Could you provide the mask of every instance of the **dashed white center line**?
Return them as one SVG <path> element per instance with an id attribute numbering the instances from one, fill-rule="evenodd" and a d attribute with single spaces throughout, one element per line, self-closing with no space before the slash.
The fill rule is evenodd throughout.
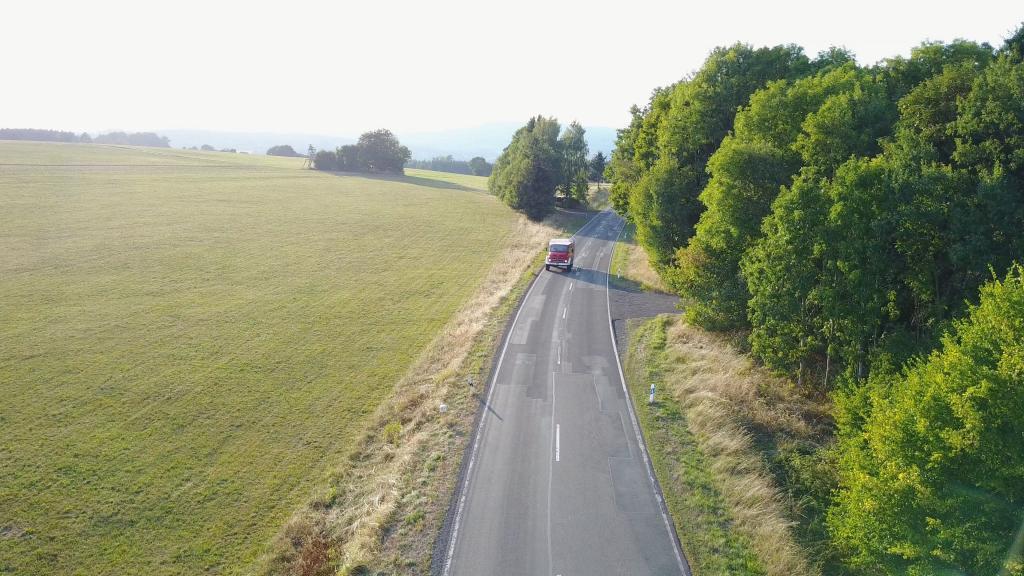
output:
<path id="1" fill-rule="evenodd" d="M 563 313 L 562 318 L 565 319 L 567 314 L 567 307 L 563 309 Z"/>
<path id="2" fill-rule="evenodd" d="M 555 460 L 556 462 L 560 461 L 560 425 L 556 424 L 555 447 Z"/>
<path id="3" fill-rule="evenodd" d="M 569 291 L 572 291 L 574 282 L 570 282 L 569 288 Z"/>

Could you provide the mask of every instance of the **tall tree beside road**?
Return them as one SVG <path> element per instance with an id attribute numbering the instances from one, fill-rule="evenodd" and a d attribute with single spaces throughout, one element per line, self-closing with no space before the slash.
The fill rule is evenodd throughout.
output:
<path id="1" fill-rule="evenodd" d="M 792 45 L 755 49 L 743 43 L 726 48 L 718 48 L 709 56 L 700 70 L 691 78 L 655 92 L 648 107 L 642 111 L 634 111 L 634 120 L 627 132 L 620 132 L 618 146 L 632 147 L 632 159 L 627 151 L 613 153 L 612 166 L 613 202 L 617 207 L 627 203 L 615 198 L 627 192 L 630 218 L 636 225 L 638 241 L 644 246 L 656 267 L 662 270 L 672 266 L 676 250 L 687 243 L 704 207 L 697 199 L 708 180 L 706 164 L 732 126 L 737 109 L 746 104 L 751 94 L 772 80 L 797 78 L 811 72 L 811 63 L 799 47 Z"/>
<path id="2" fill-rule="evenodd" d="M 638 239 L 665 280 L 685 298 L 687 320 L 703 327 L 747 336 L 751 354 L 773 371 L 792 378 L 806 395 L 831 398 L 839 442 L 814 448 L 779 479 L 782 491 L 799 494 L 810 485 L 813 514 L 796 522 L 816 536 L 851 573 L 920 576 L 935 574 L 1024 575 L 1020 527 L 1024 512 L 1024 468 L 1019 415 L 1024 408 L 1024 127 L 1024 27 L 999 48 L 963 40 L 924 43 L 903 56 L 861 68 L 844 49 L 832 49 L 809 62 L 792 46 L 760 53 L 743 46 L 717 50 L 694 76 L 655 91 L 645 108 L 631 108 L 632 122 L 620 132 L 606 172 L 612 184 L 611 202 L 636 224 Z"/>
<path id="3" fill-rule="evenodd" d="M 642 109 L 635 105 L 630 108 L 631 118 L 630 126 L 617 130 L 616 144 L 604 172 L 604 179 L 611 183 L 609 198 L 615 211 L 628 220 L 632 220 L 629 208 L 629 198 L 632 188 L 639 179 L 642 171 L 650 167 L 642 164 L 636 152 L 636 143 L 649 109 Z M 664 91 L 664 89 L 656 89 L 656 93 Z"/>
<path id="4" fill-rule="evenodd" d="M 560 187 L 565 197 L 574 199 L 583 204 L 587 203 L 588 173 L 588 148 L 585 136 L 585 130 L 579 123 L 574 121 L 565 129 L 559 140 L 559 147 L 562 157 L 562 166 L 563 172 Z"/>
<path id="5" fill-rule="evenodd" d="M 802 165 L 800 152 L 796 147 L 797 140 L 807 135 L 800 129 L 804 119 L 819 108 L 829 96 L 853 90 L 859 81 L 870 81 L 869 75 L 850 64 L 793 82 L 776 81 L 751 96 L 749 105 L 737 114 L 733 133 L 725 138 L 708 162 L 709 182 L 699 197 L 705 208 L 696 227 L 695 236 L 676 255 L 677 270 L 676 283 L 683 296 L 692 301 L 686 312 L 689 321 L 710 329 L 731 329 L 744 327 L 747 323 L 748 288 L 739 268 L 741 256 L 762 233 L 762 223 L 781 187 L 790 185 Z"/>
<path id="6" fill-rule="evenodd" d="M 1003 281 L 993 281 L 982 288 L 980 302 L 944 337 L 941 347 L 927 357 L 911 363 L 904 373 L 876 373 L 859 393 L 871 396 L 867 416 L 860 416 L 860 407 L 848 414 L 840 410 L 841 484 L 836 505 L 829 514 L 829 524 L 837 543 L 847 550 L 852 563 L 868 574 L 906 575 L 945 574 L 1010 575 L 1022 573 L 1022 555 L 1019 547 L 1021 513 L 1024 508 L 1024 452 L 1021 448 L 1024 426 L 1024 308 L 1024 270 L 1016 264 Z"/>
<path id="7" fill-rule="evenodd" d="M 537 116 L 529 120 L 527 124 L 516 131 L 511 142 L 498 158 L 488 182 L 489 190 L 512 208 L 523 212 L 531 219 L 541 219 L 553 209 L 555 188 L 563 181 L 563 162 L 558 139 L 560 127 L 556 119 Z"/>

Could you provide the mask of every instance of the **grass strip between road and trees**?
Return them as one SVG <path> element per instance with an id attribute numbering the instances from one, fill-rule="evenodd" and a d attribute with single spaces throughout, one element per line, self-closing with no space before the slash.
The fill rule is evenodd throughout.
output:
<path id="1" fill-rule="evenodd" d="M 827 561 L 815 544 L 824 540 L 820 532 L 822 510 L 813 506 L 813 487 L 801 486 L 797 479 L 801 470 L 814 464 L 801 456 L 829 438 L 825 404 L 798 396 L 790 383 L 770 375 L 730 345 L 729 340 L 686 325 L 677 315 L 663 315 L 650 320 L 632 320 L 625 369 L 630 394 L 679 537 L 695 575 L 818 575 Z M 651 384 L 656 386 L 655 403 L 647 403 Z"/>
<path id="2" fill-rule="evenodd" d="M 645 251 L 636 243 L 636 228 L 634 224 L 627 222 L 623 229 L 618 242 L 614 246 L 609 272 L 613 282 L 629 284 L 634 282 L 636 287 L 645 291 L 650 291 L 667 293 L 671 292 L 663 280 L 652 267 Z"/>

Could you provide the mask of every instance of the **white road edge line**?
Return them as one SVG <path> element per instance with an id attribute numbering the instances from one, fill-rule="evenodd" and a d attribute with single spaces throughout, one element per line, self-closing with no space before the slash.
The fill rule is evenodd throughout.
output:
<path id="1" fill-rule="evenodd" d="M 551 522 L 553 474 L 554 470 L 553 462 L 549 461 L 549 474 L 547 490 L 547 523 L 546 527 L 549 568 L 547 572 L 549 573 L 553 572 L 552 520 Z M 551 373 L 551 420 L 553 433 L 557 434 L 557 424 L 555 424 L 555 407 L 557 396 L 555 388 L 556 373 Z M 557 451 L 557 441 L 554 449 Z"/>
<path id="2" fill-rule="evenodd" d="M 655 489 L 657 483 L 653 473 L 646 447 L 633 409 L 631 397 L 626 382 L 620 359 L 611 316 L 610 301 L 609 274 L 606 273 L 606 299 L 609 330 L 616 362 L 626 400 L 626 404 L 632 425 L 647 472 L 649 481 L 659 505 L 659 509 L 669 536 L 681 574 L 687 576 L 691 574 L 688 568 L 688 563 L 684 562 L 680 549 L 680 545 L 671 522 L 666 511 L 666 507 L 659 491 Z M 614 243 L 617 243 L 624 227 L 624 222 L 619 228 Z M 609 260 L 609 273 L 611 263 Z"/>
<path id="3" fill-rule="evenodd" d="M 449 576 L 460 524 L 466 501 L 468 484 L 475 461 L 487 417 L 486 409 L 482 414 L 471 449 L 470 458 L 460 489 L 460 496 L 452 526 L 452 530 L 443 572 L 444 576 Z M 523 298 L 510 326 L 489 386 L 486 403 L 490 405 L 496 381 L 511 339 L 511 335 L 530 295 L 537 284 L 538 276 L 533 282 Z M 593 223 L 603 212 L 598 212 L 569 238 L 574 238 L 578 234 Z"/>
<path id="4" fill-rule="evenodd" d="M 555 447 L 555 461 L 558 462 L 560 461 L 560 425 L 556 424 Z"/>

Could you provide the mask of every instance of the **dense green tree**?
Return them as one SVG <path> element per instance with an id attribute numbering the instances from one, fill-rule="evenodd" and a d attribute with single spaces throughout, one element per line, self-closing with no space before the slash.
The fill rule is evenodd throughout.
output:
<path id="1" fill-rule="evenodd" d="M 335 151 L 321 150 L 315 154 L 313 161 L 313 167 L 318 170 L 334 171 L 338 169 L 338 158 Z"/>
<path id="2" fill-rule="evenodd" d="M 1018 62 L 1024 61 L 1024 26 L 1021 26 L 1006 40 L 1000 50 L 1000 54 L 1005 55 L 1012 60 Z"/>
<path id="3" fill-rule="evenodd" d="M 879 139 L 890 134 L 897 116 L 896 103 L 890 99 L 888 94 L 880 83 L 870 79 L 854 83 L 851 90 L 838 93 L 826 99 L 818 110 L 811 113 L 803 120 L 801 132 L 793 146 L 801 155 L 803 165 L 817 169 L 827 176 L 835 173 L 839 166 L 853 156 L 869 156 L 881 151 Z"/>
<path id="4" fill-rule="evenodd" d="M 1024 559 L 1013 544 L 1024 510 L 1024 452 L 1020 449 L 1024 426 L 1024 322 L 1024 270 L 1018 264 L 1002 282 L 996 281 L 982 288 L 980 303 L 943 339 L 942 346 L 925 359 L 911 363 L 904 373 L 876 371 L 869 385 L 840 398 L 841 488 L 828 518 L 836 542 L 846 549 L 852 563 L 870 573 L 900 575 L 962 574 L 987 575 L 1024 573 Z M 853 395 L 870 396 L 869 401 L 854 399 L 855 410 L 845 410 Z"/>
<path id="5" fill-rule="evenodd" d="M 980 70 L 974 62 L 947 65 L 942 72 L 921 82 L 899 101 L 899 130 L 903 132 L 911 132 L 926 140 L 938 152 L 938 161 L 949 163 L 955 149 L 957 105 L 971 90 Z"/>
<path id="6" fill-rule="evenodd" d="M 602 151 L 598 151 L 590 160 L 588 164 L 588 176 L 589 180 L 600 183 L 603 182 L 605 170 L 608 161 Z"/>
<path id="7" fill-rule="evenodd" d="M 771 251 L 757 251 L 757 266 L 750 268 L 761 276 L 746 276 L 752 296 L 748 307 L 753 328 L 750 339 L 756 353 L 772 366 L 791 370 L 797 368 L 790 357 L 788 363 L 774 360 L 793 353 L 792 337 L 806 344 L 800 351 L 802 360 L 824 359 L 826 375 L 835 362 L 861 376 L 872 352 L 883 350 L 899 361 L 933 344 L 939 331 L 986 278 L 990 266 L 1001 272 L 1024 252 L 1024 201 L 1021 182 L 1014 172 L 1024 167 L 1014 160 L 1019 151 L 1012 143 L 1024 125 L 1012 118 L 1024 118 L 1019 92 L 1013 89 L 1014 64 L 993 64 L 973 84 L 970 94 L 961 98 L 955 123 L 932 91 L 962 91 L 961 66 L 949 66 L 931 83 L 923 83 L 905 97 L 900 109 L 911 111 L 900 123 L 896 137 L 873 160 L 862 157 L 846 161 L 830 179 L 825 170 L 838 159 L 831 152 L 822 156 L 805 150 L 805 159 L 819 159 L 819 166 L 808 172 L 825 208 L 810 213 L 802 205 L 781 203 L 773 208 L 781 222 L 811 214 L 824 219 L 797 235 L 786 229 L 765 229 L 765 237 L 757 242 L 779 247 Z M 776 284 L 756 285 L 765 278 L 771 279 L 794 266 L 789 250 L 810 244 L 816 247 L 811 261 L 819 276 L 811 285 L 780 295 Z M 794 297 L 812 306 L 799 309 L 799 316 L 781 318 L 773 314 L 798 314 L 774 301 Z M 956 135 L 952 166 L 943 162 L 948 159 L 949 137 L 941 135 L 955 126 Z M 938 106 L 926 114 L 916 109 L 922 101 L 934 100 Z M 834 122 L 828 123 L 830 134 L 841 134 Z M 780 212 L 795 210 L 791 216 Z"/>
<path id="8" fill-rule="evenodd" d="M 818 54 L 811 62 L 811 68 L 817 72 L 822 72 L 856 63 L 856 58 L 853 52 L 844 47 L 832 46 Z"/>
<path id="9" fill-rule="evenodd" d="M 365 157 L 362 153 L 358 145 L 351 144 L 349 145 L 343 145 L 337 148 L 335 152 L 336 156 L 336 169 L 341 171 L 356 172 L 365 172 L 369 171 L 365 161 Z"/>
<path id="10" fill-rule="evenodd" d="M 553 209 L 555 189 L 563 179 L 563 163 L 558 140 L 560 127 L 556 119 L 538 116 L 529 120 L 527 124 L 516 131 L 511 142 L 498 158 L 488 182 L 489 190 L 514 209 L 522 211 L 531 219 L 541 219 Z"/>
<path id="11" fill-rule="evenodd" d="M 820 325 L 814 291 L 821 277 L 824 227 L 829 205 L 821 185 L 824 180 L 811 171 L 805 171 L 774 200 L 771 213 L 763 220 L 764 235 L 745 254 L 741 262 L 742 271 L 750 287 L 749 318 L 752 326 L 750 341 L 754 354 L 772 368 L 793 373 L 802 381 L 804 364 L 813 352 L 820 352 Z"/>
<path id="12" fill-rule="evenodd" d="M 747 45 L 737 44 L 728 48 L 717 48 L 692 78 L 655 92 L 649 105 L 627 133 L 621 134 L 617 146 L 626 145 L 632 148 L 631 166 L 626 165 L 625 151 L 612 153 L 613 203 L 626 204 L 619 199 L 625 193 L 628 197 L 630 217 L 637 227 L 637 237 L 657 267 L 663 271 L 673 264 L 676 249 L 683 247 L 692 234 L 704 206 L 697 199 L 707 182 L 706 163 L 732 127 L 737 108 L 746 105 L 751 94 L 772 80 L 797 78 L 811 72 L 810 62 L 800 48 L 792 45 L 755 49 Z"/>
<path id="13" fill-rule="evenodd" d="M 566 198 L 571 198 L 584 205 L 587 203 L 588 178 L 588 156 L 589 152 L 585 136 L 585 130 L 579 123 L 574 121 L 563 131 L 559 139 L 558 147 L 562 160 L 562 173 L 559 188 Z"/>
<path id="14" fill-rule="evenodd" d="M 291 157 L 300 157 L 301 155 L 296 152 L 291 146 L 286 144 L 287 145 L 277 145 L 272 147 L 267 150 L 267 155 Z"/>
<path id="15" fill-rule="evenodd" d="M 708 163 L 709 182 L 699 197 L 705 208 L 688 245 L 677 253 L 676 285 L 689 302 L 686 313 L 689 321 L 711 329 L 732 329 L 746 326 L 748 290 L 739 268 L 740 257 L 761 234 L 761 225 L 781 187 L 789 185 L 802 164 L 801 154 L 796 145 L 805 119 L 814 112 L 831 96 L 852 91 L 860 82 L 871 82 L 870 77 L 851 63 L 817 75 L 792 82 L 778 80 L 752 95 L 749 106 L 739 112 L 735 120 L 734 134 L 726 137 Z"/>
<path id="16" fill-rule="evenodd" d="M 357 144 L 360 155 L 360 162 L 371 172 L 383 172 L 399 174 L 404 174 L 404 164 L 412 157 L 408 148 L 400 144 L 397 138 L 387 129 L 380 129 L 365 133 L 360 136 Z"/>
<path id="17" fill-rule="evenodd" d="M 469 162 L 469 167 L 471 175 L 482 176 L 490 176 L 493 166 L 487 162 L 485 158 L 478 156 L 473 158 Z"/>
<path id="18" fill-rule="evenodd" d="M 949 65 L 969 64 L 980 69 L 984 67 L 993 58 L 993 48 L 986 43 L 979 43 L 963 40 L 956 40 L 950 43 L 934 42 L 926 42 L 912 49 L 909 59 L 901 56 L 885 60 L 879 68 L 882 82 L 889 88 L 891 100 L 899 100 L 922 82 L 941 73 Z"/>
<path id="19" fill-rule="evenodd" d="M 636 106 L 630 107 L 631 123 L 627 128 L 618 130 L 616 144 L 605 171 L 605 180 L 611 182 L 610 198 L 613 208 L 625 218 L 632 220 L 629 208 L 629 198 L 635 185 L 657 157 L 654 148 L 656 136 L 657 119 L 651 111 L 657 109 L 663 111 L 668 109 L 668 92 L 665 88 L 656 90 L 648 107 L 642 109 Z M 638 140 L 642 140 L 639 147 L 642 152 L 638 153 Z M 645 128 L 645 120 L 649 124 Z"/>

